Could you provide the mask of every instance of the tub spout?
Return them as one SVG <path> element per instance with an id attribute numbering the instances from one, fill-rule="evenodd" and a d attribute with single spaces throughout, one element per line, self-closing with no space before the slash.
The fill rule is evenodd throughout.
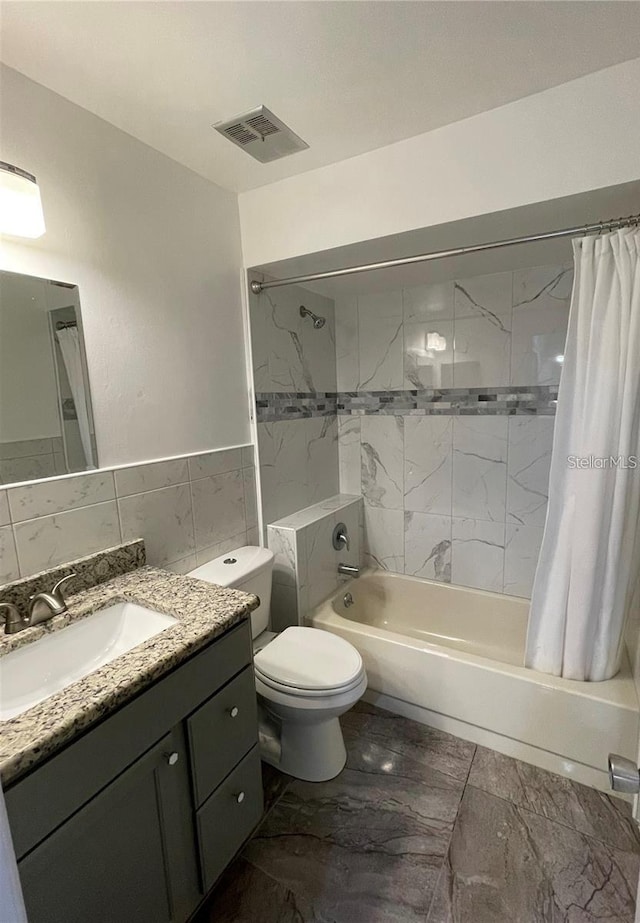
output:
<path id="1" fill-rule="evenodd" d="M 360 571 L 360 567 L 347 564 L 339 563 L 338 566 L 338 573 L 342 575 L 349 576 L 355 578 L 359 577 Z"/>

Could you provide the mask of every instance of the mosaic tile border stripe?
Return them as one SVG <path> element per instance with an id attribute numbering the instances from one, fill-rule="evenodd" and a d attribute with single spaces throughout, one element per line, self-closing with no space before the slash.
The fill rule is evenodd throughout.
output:
<path id="1" fill-rule="evenodd" d="M 256 397 L 256 416 L 257 422 L 273 422 L 333 415 L 337 414 L 337 400 L 338 396 L 336 392 L 257 392 Z"/>
<path id="2" fill-rule="evenodd" d="M 510 386 L 487 388 L 432 389 L 376 392 L 346 392 L 338 394 L 337 405 L 337 414 L 356 415 L 380 414 L 453 415 L 519 415 L 555 414 L 558 385 L 548 386 Z"/>
<path id="3" fill-rule="evenodd" d="M 334 414 L 349 415 L 555 415 L 558 391 L 558 385 L 538 386 L 511 386 L 488 388 L 435 389 L 392 391 L 332 392 L 262 392 L 256 395 L 257 422 L 267 422 L 300 419 Z"/>

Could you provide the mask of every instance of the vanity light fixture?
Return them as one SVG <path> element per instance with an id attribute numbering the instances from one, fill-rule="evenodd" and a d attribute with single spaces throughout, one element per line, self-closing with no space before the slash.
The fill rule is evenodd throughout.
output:
<path id="1" fill-rule="evenodd" d="M 11 164 L 0 161 L 0 234 L 36 239 L 45 233 L 45 225 L 40 193 L 35 176 Z"/>

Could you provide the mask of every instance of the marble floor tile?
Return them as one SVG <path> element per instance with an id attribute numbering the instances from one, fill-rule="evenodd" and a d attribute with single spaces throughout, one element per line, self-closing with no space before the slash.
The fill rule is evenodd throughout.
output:
<path id="1" fill-rule="evenodd" d="M 351 923 L 410 923 L 424 921 L 443 858 L 446 853 L 463 785 L 450 777 L 434 772 L 428 785 L 402 776 L 347 768 L 334 780 L 320 784 L 295 781 L 274 807 L 257 833 L 244 850 L 243 857 L 293 892 L 306 896 L 320 912 L 329 918 Z"/>
<path id="2" fill-rule="evenodd" d="M 575 829 L 619 849 L 640 852 L 640 835 L 632 820 L 630 804 L 589 787 L 486 748 L 478 746 L 468 779 L 469 784 L 510 801 L 519 806 Z"/>
<path id="3" fill-rule="evenodd" d="M 633 923 L 634 901 L 638 877 L 639 857 L 632 852 L 615 849 L 583 834 L 469 785 L 465 790 L 449 850 L 428 917 L 428 923 L 577 923 L 593 923 L 604 920 L 610 923 Z"/>
<path id="4" fill-rule="evenodd" d="M 593 790 L 360 701 L 341 718 L 348 754 L 347 767 L 334 781 L 316 784 L 290 779 L 269 766 L 263 766 L 266 817 L 261 827 L 220 881 L 192 923 L 415 923 L 632 923 L 640 857 L 638 837 L 625 804 Z"/>
<path id="5" fill-rule="evenodd" d="M 356 753 L 370 753 L 382 758 L 387 771 L 403 774 L 408 766 L 417 766 L 419 773 L 431 768 L 464 782 L 468 775 L 476 747 L 473 743 L 376 707 L 366 702 L 361 701 L 340 719 L 349 753 L 350 766 L 354 763 Z"/>
<path id="6" fill-rule="evenodd" d="M 333 920 L 337 923 L 407 923 L 424 920 L 446 851 L 475 746 L 361 703 L 342 719 L 348 753 L 347 767 L 336 780 L 319 784 L 292 781 L 244 852 L 244 858 L 281 884 L 285 894 L 295 894 L 307 912 L 318 914 L 309 919 Z"/>
<path id="7" fill-rule="evenodd" d="M 239 858 L 223 875 L 211 898 L 193 919 L 191 923 L 337 923 L 337 918 L 318 914 L 308 898 L 297 895 L 250 863 Z"/>

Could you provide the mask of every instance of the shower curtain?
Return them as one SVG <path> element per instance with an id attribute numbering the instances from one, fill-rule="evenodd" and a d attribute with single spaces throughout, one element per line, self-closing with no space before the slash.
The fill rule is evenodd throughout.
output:
<path id="1" fill-rule="evenodd" d="M 90 429 L 79 338 L 77 327 L 67 327 L 56 331 L 76 410 L 81 440 L 87 466 L 93 467 L 92 463 L 93 455 L 90 434 Z"/>
<path id="2" fill-rule="evenodd" d="M 558 403 L 550 474 L 548 511 L 532 596 L 525 661 L 527 667 L 576 680 L 600 681 L 612 677 L 619 669 L 626 611 L 638 568 L 638 525 L 640 506 L 640 232 L 637 228 L 574 241 L 575 278 Z"/>

